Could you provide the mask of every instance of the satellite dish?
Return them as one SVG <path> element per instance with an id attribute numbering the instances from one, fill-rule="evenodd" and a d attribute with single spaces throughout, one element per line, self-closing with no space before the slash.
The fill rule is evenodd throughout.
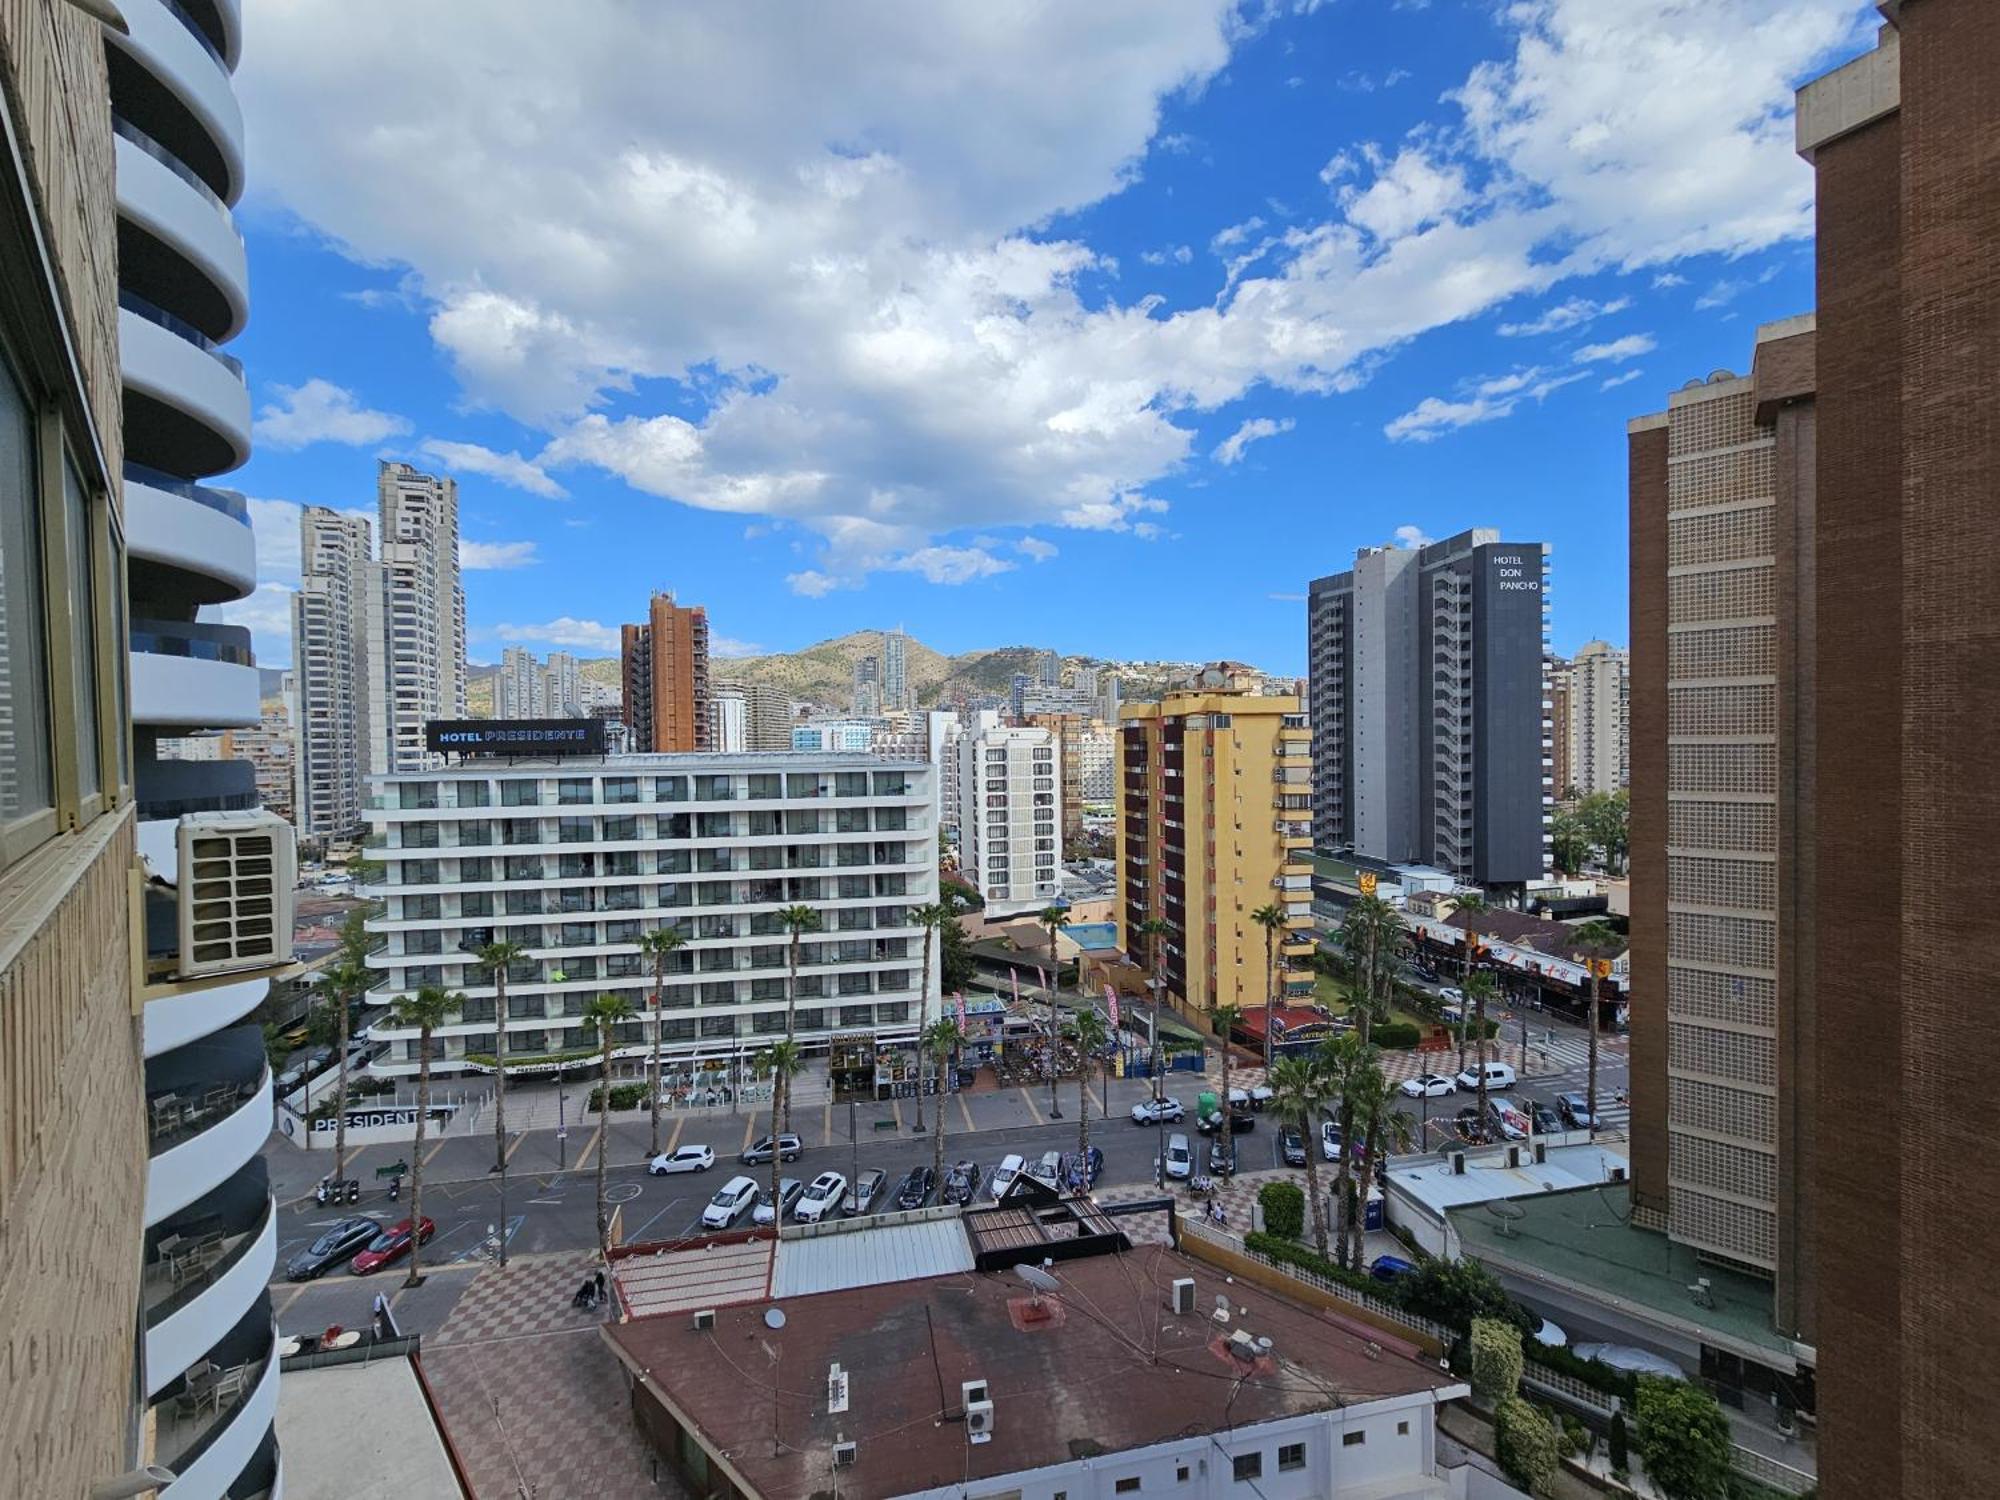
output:
<path id="1" fill-rule="evenodd" d="M 781 1308 L 774 1306 L 766 1310 L 763 1321 L 767 1327 L 773 1330 L 780 1330 L 786 1325 L 787 1319 L 786 1315 Z"/>
<path id="2" fill-rule="evenodd" d="M 1495 1226 L 1496 1234 L 1509 1238 L 1517 1237 L 1518 1232 L 1514 1226 L 1527 1217 L 1526 1208 L 1503 1198 L 1488 1202 L 1485 1206 L 1486 1211 L 1499 1222 Z"/>
<path id="3" fill-rule="evenodd" d="M 1040 1267 L 1028 1264 L 1017 1264 L 1013 1269 L 1018 1278 L 1038 1294 L 1053 1293 L 1061 1290 L 1061 1284 L 1051 1275 Z"/>

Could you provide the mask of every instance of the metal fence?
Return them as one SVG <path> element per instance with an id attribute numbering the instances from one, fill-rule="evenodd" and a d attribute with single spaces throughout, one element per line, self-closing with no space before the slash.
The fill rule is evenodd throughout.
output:
<path id="1" fill-rule="evenodd" d="M 1788 1465 L 1776 1459 L 1740 1445 L 1733 1445 L 1732 1464 L 1738 1473 L 1788 1494 L 1803 1495 L 1817 1486 L 1816 1476 Z"/>
<path id="2" fill-rule="evenodd" d="M 1183 1217 L 1180 1221 L 1181 1232 L 1206 1240 L 1220 1248 L 1263 1264 L 1302 1284 L 1350 1303 L 1374 1315 L 1408 1328 L 1450 1348 L 1458 1336 L 1447 1327 L 1344 1283 L 1323 1277 L 1302 1267 L 1274 1258 L 1245 1244 L 1236 1238 L 1191 1217 Z"/>

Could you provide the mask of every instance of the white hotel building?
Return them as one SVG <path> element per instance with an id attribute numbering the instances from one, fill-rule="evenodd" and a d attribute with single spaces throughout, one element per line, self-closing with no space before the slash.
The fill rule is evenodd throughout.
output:
<path id="1" fill-rule="evenodd" d="M 934 770 L 926 760 L 892 761 L 859 753 L 747 753 L 467 761 L 439 770 L 377 778 L 368 817 L 382 845 L 368 852 L 384 864 L 385 914 L 369 926 L 388 940 L 368 961 L 382 973 L 374 998 L 385 1001 L 433 983 L 465 998 L 454 1020 L 434 1034 L 433 1071 L 488 1071 L 503 1029 L 510 1070 L 551 1066 L 555 1057 L 596 1048 L 580 1017 L 595 995 L 621 994 L 635 1009 L 616 1040 L 627 1057 L 649 1052 L 654 964 L 638 945 L 642 932 L 673 923 L 689 940 L 668 959 L 661 1049 L 671 1061 L 751 1056 L 785 1031 L 789 935 L 777 916 L 788 905 L 812 906 L 823 925 L 802 937 L 796 1033 L 809 1051 L 825 1050 L 834 1034 L 907 1038 L 916 1027 L 924 943 L 910 911 L 938 899 Z M 497 1017 L 494 983 L 467 953 L 491 935 L 529 950 L 507 979 L 507 1017 Z M 419 1042 L 416 1033 L 378 1024 L 373 1034 L 392 1043 L 377 1072 L 415 1072 Z"/>

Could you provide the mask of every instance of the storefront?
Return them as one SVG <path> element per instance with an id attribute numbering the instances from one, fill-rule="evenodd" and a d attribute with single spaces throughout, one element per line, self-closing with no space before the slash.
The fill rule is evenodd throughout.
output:
<path id="1" fill-rule="evenodd" d="M 835 1033 L 830 1048 L 830 1082 L 835 1103 L 843 1103 L 853 1100 L 873 1100 L 877 1098 L 876 1081 L 875 1038 L 873 1032 Z"/>

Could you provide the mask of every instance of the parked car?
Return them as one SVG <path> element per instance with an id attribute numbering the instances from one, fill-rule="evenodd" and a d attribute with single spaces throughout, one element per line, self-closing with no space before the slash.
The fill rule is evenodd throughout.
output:
<path id="1" fill-rule="evenodd" d="M 1451 1095 L 1456 1091 L 1457 1085 L 1451 1077 L 1432 1073 L 1423 1073 L 1403 1081 L 1398 1090 L 1403 1096 L 1411 1098 L 1440 1097 Z"/>
<path id="2" fill-rule="evenodd" d="M 982 1169 L 973 1161 L 958 1161 L 948 1170 L 939 1194 L 940 1204 L 971 1204 L 977 1197 L 983 1178 Z"/>
<path id="3" fill-rule="evenodd" d="M 1587 1095 L 1579 1092 L 1567 1092 L 1556 1097 L 1556 1111 L 1571 1128 L 1582 1129 L 1592 1128 L 1595 1122 L 1590 1111 Z"/>
<path id="4" fill-rule="evenodd" d="M 1307 1162 L 1307 1152 L 1303 1134 L 1295 1125 L 1286 1124 L 1280 1131 L 1279 1144 L 1283 1160 L 1288 1166 L 1304 1167 Z"/>
<path id="5" fill-rule="evenodd" d="M 827 1170 L 815 1177 L 802 1196 L 792 1215 L 797 1223 L 815 1223 L 830 1215 L 839 1205 L 846 1190 L 847 1182 L 844 1174 Z"/>
<path id="6" fill-rule="evenodd" d="M 1469 1105 L 1458 1110 L 1454 1123 L 1454 1128 L 1460 1139 L 1469 1144 L 1487 1144 L 1492 1137 L 1488 1122 L 1481 1119 L 1476 1106 Z"/>
<path id="7" fill-rule="evenodd" d="M 1104 1154 L 1100 1148 L 1091 1146 L 1086 1160 L 1079 1152 L 1062 1153 L 1059 1165 L 1059 1181 L 1066 1189 L 1081 1190 L 1094 1186 L 1103 1172 Z"/>
<path id="8" fill-rule="evenodd" d="M 781 1221 L 785 1214 L 795 1208 L 803 1194 L 803 1184 L 796 1178 L 780 1178 L 775 1209 L 772 1201 L 759 1202 L 752 1214 L 752 1222 L 759 1225 L 768 1225 Z"/>
<path id="9" fill-rule="evenodd" d="M 989 1183 L 989 1191 L 994 1200 L 999 1200 L 1025 1171 L 1025 1160 L 1020 1154 L 1006 1154 L 993 1173 Z"/>
<path id="10" fill-rule="evenodd" d="M 1460 988 L 1448 986 L 1442 986 L 1438 992 L 1440 1000 L 1448 1005 L 1463 1006 L 1466 997 Z"/>
<path id="11" fill-rule="evenodd" d="M 380 1231 L 350 1261 L 350 1270 L 357 1275 L 366 1275 L 400 1259 L 409 1253 L 411 1247 L 412 1225 L 408 1218 Z M 420 1241 L 427 1244 L 436 1233 L 435 1223 L 428 1215 L 421 1220 Z"/>
<path id="12" fill-rule="evenodd" d="M 905 1211 L 923 1207 L 928 1200 L 935 1185 L 935 1173 L 931 1167 L 921 1165 L 914 1168 L 903 1178 L 896 1195 L 896 1207 Z"/>
<path id="13" fill-rule="evenodd" d="M 740 1159 L 744 1164 L 757 1165 L 767 1164 L 771 1161 L 774 1148 L 782 1161 L 789 1162 L 796 1160 L 802 1149 L 801 1137 L 793 1133 L 784 1133 L 774 1137 L 768 1134 L 760 1138 L 741 1153 Z"/>
<path id="14" fill-rule="evenodd" d="M 1172 1180 L 1187 1180 L 1193 1173 L 1193 1154 L 1189 1139 L 1185 1134 L 1177 1133 L 1170 1136 L 1166 1145 L 1165 1176 Z"/>
<path id="15" fill-rule="evenodd" d="M 1515 1071 L 1512 1066 L 1502 1062 L 1489 1062 L 1485 1065 L 1486 1087 L 1490 1090 L 1512 1088 L 1517 1081 Z M 1474 1091 L 1479 1087 L 1478 1064 L 1473 1064 L 1456 1076 L 1457 1085 L 1461 1090 Z"/>
<path id="16" fill-rule="evenodd" d="M 1543 1134 L 1559 1132 L 1565 1128 L 1563 1123 L 1557 1112 L 1548 1105 L 1539 1101 L 1531 1101 L 1529 1111 L 1536 1133 Z"/>
<path id="17" fill-rule="evenodd" d="M 1379 1255 L 1371 1263 L 1368 1269 L 1370 1277 L 1385 1283 L 1392 1283 L 1403 1277 L 1413 1274 L 1416 1268 L 1412 1262 L 1397 1256 Z"/>
<path id="18" fill-rule="evenodd" d="M 1263 1112 L 1275 1097 L 1275 1092 L 1269 1085 L 1259 1084 L 1247 1089 L 1247 1096 L 1252 1110 Z M 1232 1100 L 1237 1091 L 1232 1090 Z"/>
<path id="19" fill-rule="evenodd" d="M 756 1181 L 748 1176 L 738 1175 L 732 1177 L 713 1197 L 702 1213 L 701 1222 L 705 1229 L 723 1230 L 732 1227 L 745 1211 L 752 1208 L 761 1200 L 761 1190 Z"/>
<path id="20" fill-rule="evenodd" d="M 306 1248 L 293 1255 L 287 1264 L 287 1275 L 296 1282 L 315 1279 L 339 1263 L 349 1260 L 373 1239 L 381 1227 L 374 1219 L 356 1216 L 339 1220 L 329 1227 Z"/>
<path id="21" fill-rule="evenodd" d="M 1687 1378 L 1685 1371 L 1671 1360 L 1644 1349 L 1599 1342 L 1586 1342 L 1572 1346 L 1572 1352 L 1580 1358 L 1597 1361 L 1623 1371 L 1683 1381 Z"/>
<path id="22" fill-rule="evenodd" d="M 1132 1106 L 1130 1114 L 1133 1124 L 1144 1126 L 1156 1126 L 1161 1123 L 1179 1123 L 1184 1119 L 1185 1111 L 1181 1101 L 1170 1096 L 1140 1100 Z"/>
<path id="23" fill-rule="evenodd" d="M 1208 1170 L 1210 1175 L 1218 1177 L 1233 1176 L 1237 1170 L 1237 1157 L 1233 1137 L 1226 1135 L 1218 1135 L 1211 1144 L 1208 1159 Z"/>
<path id="24" fill-rule="evenodd" d="M 1028 1164 L 1026 1174 L 1052 1191 L 1059 1191 L 1062 1181 L 1061 1169 L 1062 1153 L 1055 1150 L 1046 1151 L 1037 1161 Z"/>
<path id="25" fill-rule="evenodd" d="M 1514 1141 L 1525 1139 L 1531 1130 L 1529 1117 L 1509 1102 L 1495 1097 L 1487 1099 L 1487 1110 L 1491 1123 L 1489 1134 L 1503 1140 Z"/>
<path id="26" fill-rule="evenodd" d="M 1330 1162 L 1338 1162 L 1341 1142 L 1341 1131 L 1338 1121 L 1330 1118 L 1320 1120 L 1320 1133 L 1321 1147 L 1324 1159 Z"/>
<path id="27" fill-rule="evenodd" d="M 703 1145 L 687 1145 L 654 1157 L 648 1165 L 649 1175 L 665 1175 L 688 1172 L 700 1173 L 710 1169 L 715 1164 L 715 1154 L 711 1146 Z"/>
<path id="28" fill-rule="evenodd" d="M 843 1212 L 850 1216 L 868 1215 L 881 1194 L 887 1179 L 885 1170 L 871 1168 L 860 1172 L 844 1199 Z"/>

